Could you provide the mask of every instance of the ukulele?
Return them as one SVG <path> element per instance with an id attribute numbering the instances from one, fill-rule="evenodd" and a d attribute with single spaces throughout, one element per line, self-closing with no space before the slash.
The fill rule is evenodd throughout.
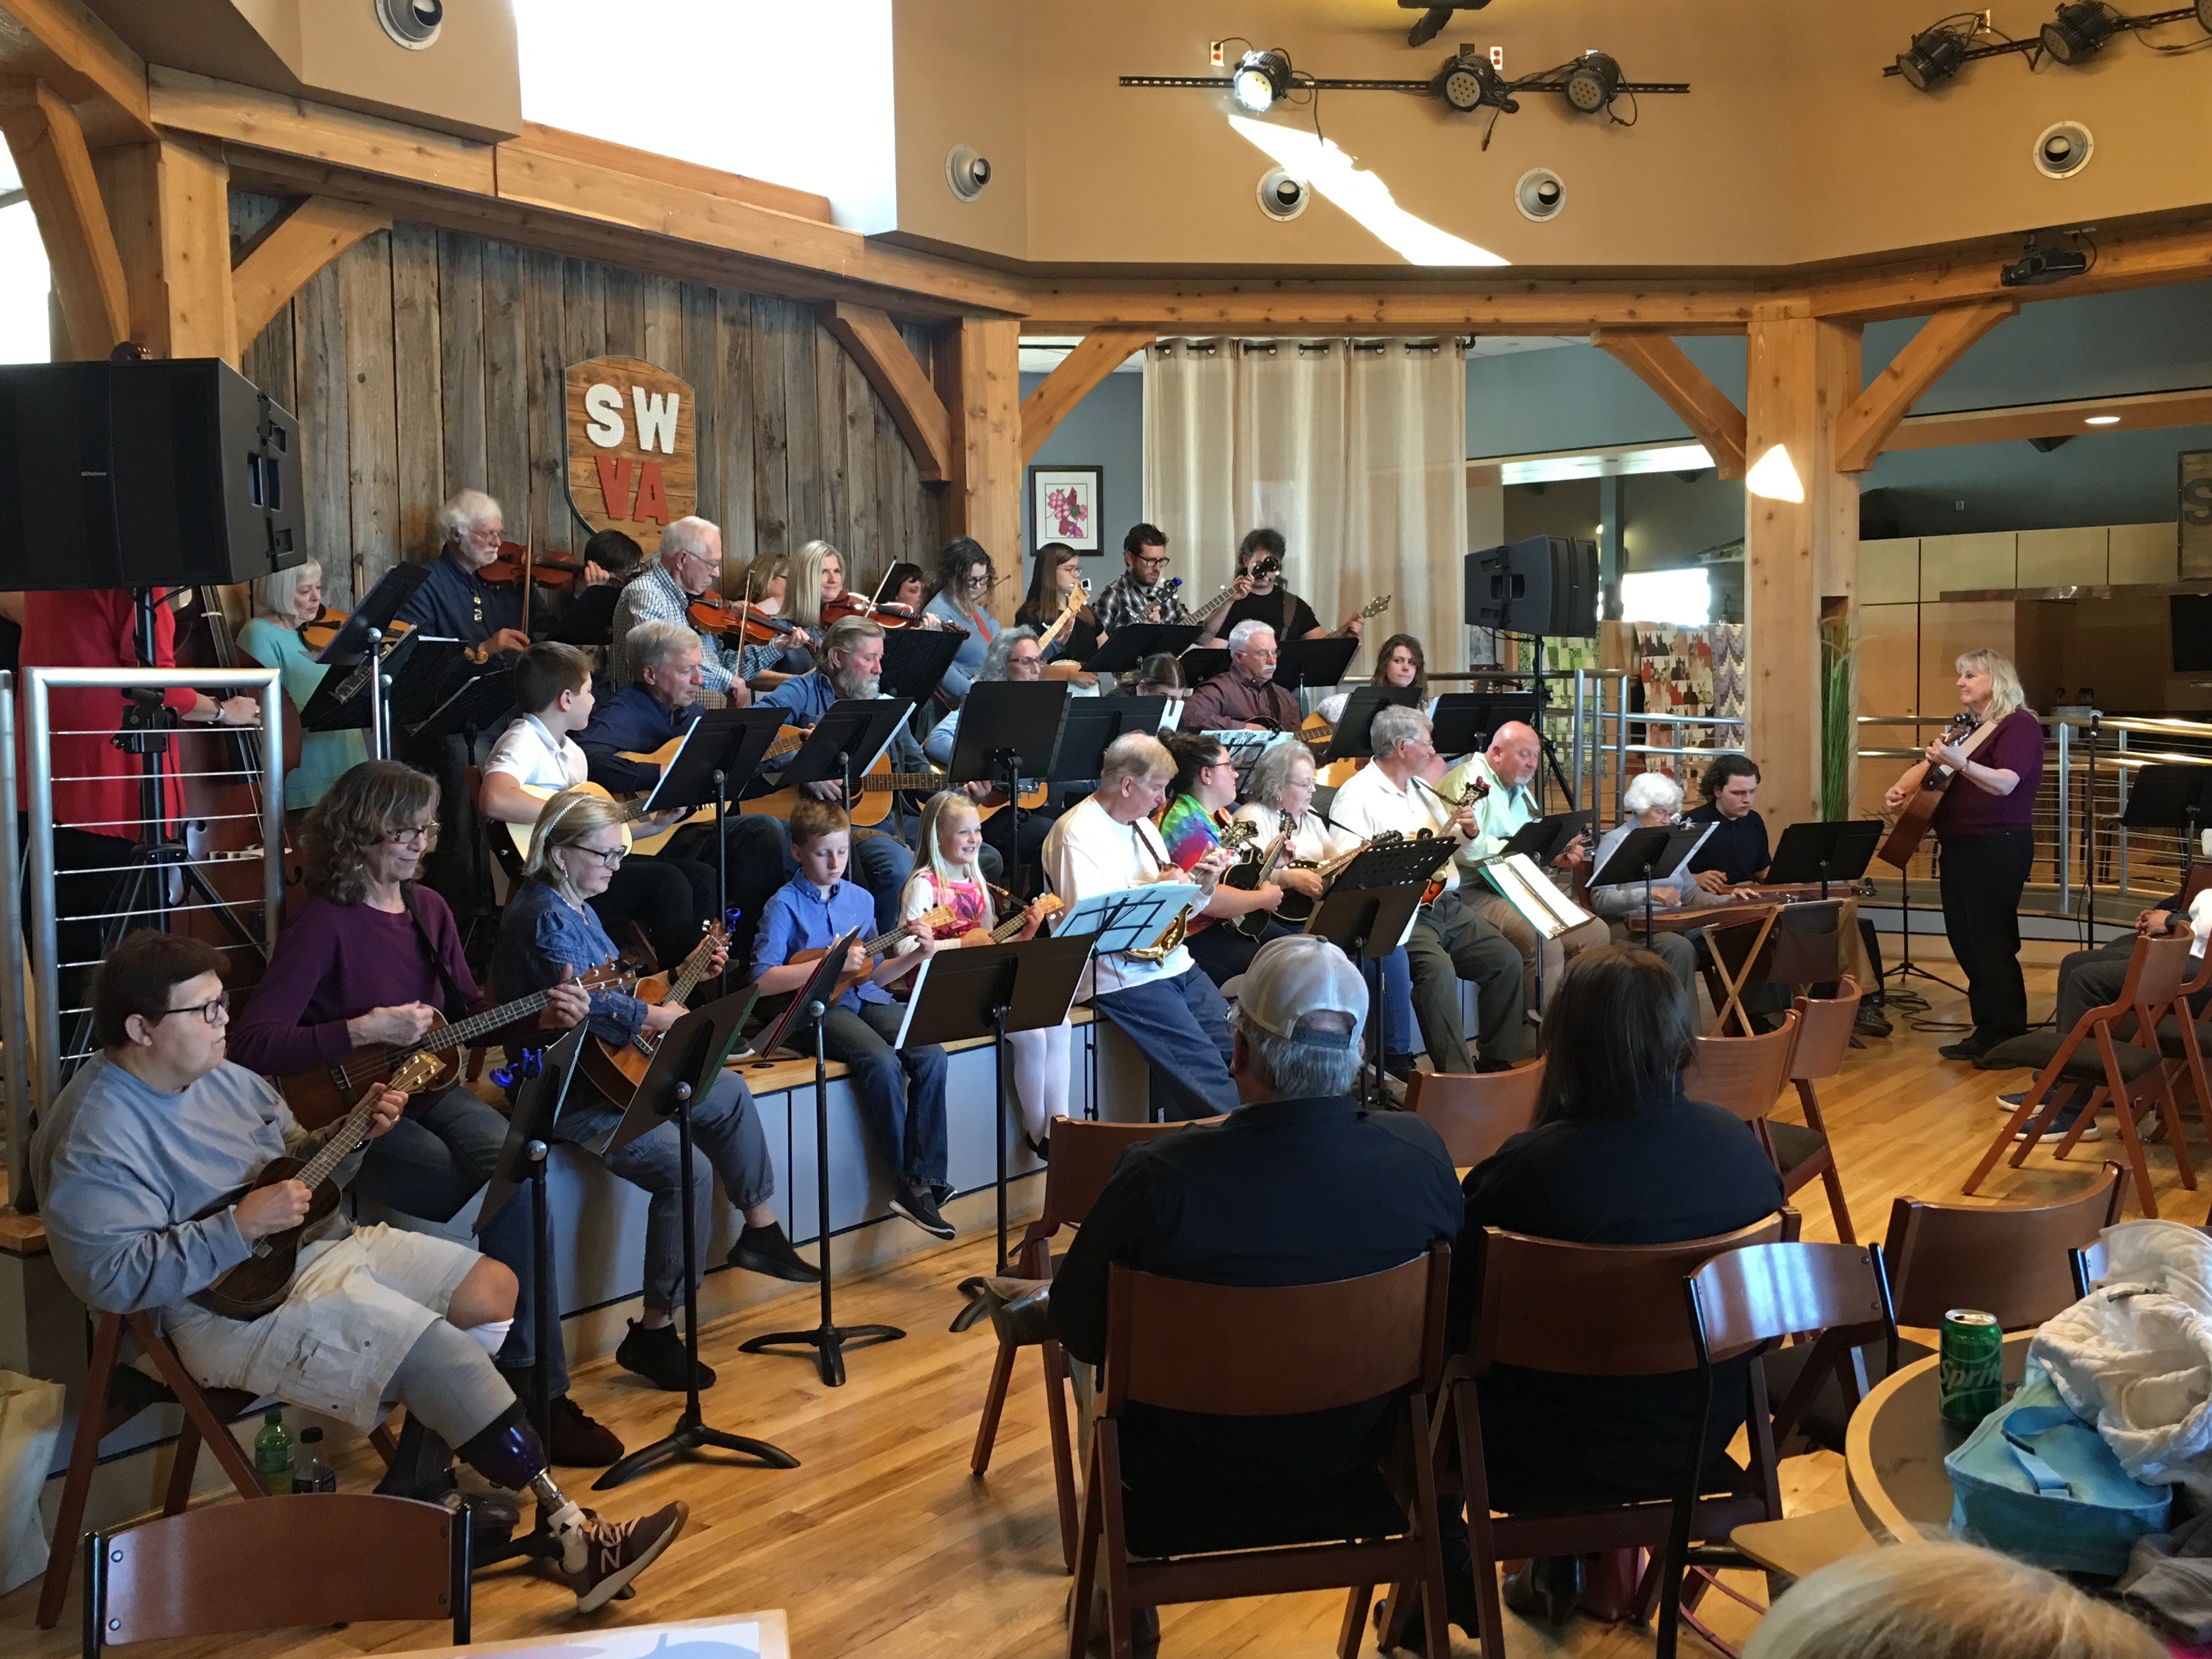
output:
<path id="1" fill-rule="evenodd" d="M 646 1074 L 665 1034 L 641 1032 L 628 1043 L 619 1044 L 598 1037 L 582 1053 L 584 1073 L 617 1108 L 625 1109 Z M 727 943 L 727 930 L 719 923 L 708 922 L 703 936 L 672 975 L 657 974 L 639 981 L 630 994 L 649 1005 L 683 1005 L 709 972 L 714 951 Z"/>
<path id="2" fill-rule="evenodd" d="M 1918 849 L 1946 791 L 1956 775 L 1949 768 L 1930 764 L 1917 788 L 1899 811 L 1895 822 L 1878 851 L 1878 857 L 1902 871 Z M 1948 744 L 1962 741 L 1978 724 L 1971 713 L 1963 709 L 1947 725 L 1942 740 Z"/>
<path id="3" fill-rule="evenodd" d="M 856 945 L 868 959 L 868 965 L 859 971 L 842 971 L 827 1000 L 833 1001 L 874 970 L 874 959 L 902 939 L 909 937 L 909 922 L 904 922 L 873 938 L 858 941 Z M 949 907 L 940 904 L 916 919 L 933 931 L 956 920 Z M 826 953 L 825 948 L 811 947 L 794 952 L 787 960 L 792 964 L 817 963 Z"/>
<path id="4" fill-rule="evenodd" d="M 190 1298 L 211 1311 L 234 1320 L 251 1321 L 267 1314 L 284 1302 L 295 1273 L 301 1240 L 305 1232 L 327 1217 L 337 1205 L 339 1192 L 330 1174 L 364 1139 L 374 1115 L 373 1107 L 386 1086 L 410 1093 L 428 1085 L 441 1068 L 441 1061 L 428 1053 L 408 1055 L 391 1073 L 388 1080 L 368 1083 L 350 1111 L 313 1158 L 304 1162 L 288 1156 L 273 1159 L 249 1183 L 200 1212 L 197 1219 L 217 1214 L 255 1191 L 295 1178 L 310 1188 L 307 1215 L 296 1225 L 253 1242 L 251 1255 Z"/>
<path id="5" fill-rule="evenodd" d="M 1066 908 L 1065 902 L 1055 895 L 1045 894 L 991 929 L 975 928 L 962 935 L 958 942 L 962 946 L 978 946 L 1011 941 L 1020 933 L 1033 914 L 1039 926 Z"/>
<path id="6" fill-rule="evenodd" d="M 452 1024 L 434 1011 L 430 1028 L 411 1045 L 365 1044 L 323 1066 L 274 1080 L 295 1115 L 306 1127 L 316 1127 L 337 1119 L 363 1089 L 403 1075 L 416 1079 L 406 1085 L 410 1093 L 448 1088 L 459 1078 L 459 1049 L 549 1006 L 550 992 L 541 991 Z M 573 982 L 587 990 L 626 986 L 635 974 L 617 959 L 580 975 Z M 431 1060 L 434 1069 L 425 1075 L 407 1063 L 419 1057 Z"/>

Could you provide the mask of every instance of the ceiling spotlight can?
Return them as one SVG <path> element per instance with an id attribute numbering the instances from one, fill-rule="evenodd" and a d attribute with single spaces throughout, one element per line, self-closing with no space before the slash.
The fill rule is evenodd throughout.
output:
<path id="1" fill-rule="evenodd" d="M 371 0 L 376 18 L 386 35 L 398 44 L 410 50 L 425 50 L 435 42 L 442 28 L 444 0 Z"/>
<path id="2" fill-rule="evenodd" d="M 1268 170 L 1259 180 L 1257 200 L 1261 211 L 1272 219 L 1285 222 L 1297 218 L 1306 210 L 1313 192 L 1310 184 L 1279 167 Z"/>
<path id="3" fill-rule="evenodd" d="M 1287 53 L 1279 49 L 1250 50 L 1240 59 L 1232 76 L 1231 91 L 1237 102 L 1254 112 L 1264 112 L 1286 94 L 1290 86 L 1291 65 Z"/>
<path id="4" fill-rule="evenodd" d="M 1917 35 L 1908 50 L 1896 58 L 1896 66 L 1901 77 L 1916 89 L 1928 91 L 1956 74 L 1964 60 L 1966 43 L 1955 32 L 1936 27 Z"/>
<path id="5" fill-rule="evenodd" d="M 2095 55 L 2116 31 L 2119 19 L 2100 0 L 2069 0 L 2059 6 L 2053 20 L 2042 25 L 2039 33 L 2044 50 L 2056 61 L 2065 65 L 2078 65 Z"/>
<path id="6" fill-rule="evenodd" d="M 963 202 L 973 202 L 978 198 L 990 181 L 992 175 L 991 163 L 971 146 L 962 143 L 952 147 L 947 153 L 945 166 L 948 185 L 956 198 Z"/>
<path id="7" fill-rule="evenodd" d="M 2212 0 L 2196 0 L 2195 10 L 2197 21 L 2209 33 L 2212 33 Z"/>
<path id="8" fill-rule="evenodd" d="M 1559 175 L 1547 167 L 1532 168 L 1521 177 L 1514 187 L 1515 205 L 1525 218 L 1535 222 L 1544 222 L 1556 217 L 1564 210 L 1565 185 Z"/>
<path id="9" fill-rule="evenodd" d="M 1578 60 L 1565 79 L 1564 92 L 1570 105 L 1580 112 L 1594 114 L 1607 109 L 1624 79 L 1619 64 L 1608 54 L 1591 51 Z"/>
<path id="10" fill-rule="evenodd" d="M 2087 128 L 2078 122 L 2063 121 L 2046 128 L 2036 139 L 2031 157 L 2037 170 L 2049 179 L 2063 179 L 2073 176 L 2087 166 L 2094 152 L 2094 137 Z"/>

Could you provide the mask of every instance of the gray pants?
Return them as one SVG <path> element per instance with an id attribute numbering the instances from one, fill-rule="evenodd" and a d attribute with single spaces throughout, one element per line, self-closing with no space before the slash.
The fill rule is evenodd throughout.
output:
<path id="1" fill-rule="evenodd" d="M 2131 933 L 2094 950 L 2069 953 L 2060 965 L 2054 1025 L 2062 1038 L 2072 1030 L 2087 1010 L 2113 1002 L 2122 989 L 2136 939 Z M 2191 1000 L 2192 1010 L 2201 1015 L 2212 1002 L 2212 990 Z M 2130 1015 L 2115 1027 L 2117 1036 L 2131 1036 L 2136 1024 Z M 2192 957 L 2188 975 L 2192 978 L 2201 963 Z"/>
<path id="2" fill-rule="evenodd" d="M 1511 1063 L 1521 1057 L 1525 1039 L 1522 956 L 1511 942 L 1461 900 L 1456 891 L 1444 893 L 1419 914 L 1407 941 L 1415 1015 L 1432 1067 L 1442 1072 L 1466 1073 L 1474 1069 L 1460 1017 L 1458 982 L 1462 978 L 1475 983 L 1479 1045 L 1484 1060 Z"/>
<path id="3" fill-rule="evenodd" d="M 1684 934 L 1656 930 L 1647 940 L 1640 932 L 1640 911 L 1632 924 L 1616 921 L 1610 924 L 1609 935 L 1613 944 L 1648 949 L 1662 959 L 1673 972 L 1693 1016 L 1693 1024 L 1701 1026 L 1702 1021 L 1696 1018 L 1696 987 L 1697 949 L 1691 939 Z"/>

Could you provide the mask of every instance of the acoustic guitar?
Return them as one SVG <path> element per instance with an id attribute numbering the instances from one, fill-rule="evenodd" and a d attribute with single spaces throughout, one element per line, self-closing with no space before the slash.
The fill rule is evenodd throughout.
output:
<path id="1" fill-rule="evenodd" d="M 643 836 L 634 834 L 628 826 L 645 816 L 644 795 L 627 801 L 596 783 L 588 781 L 575 787 L 598 798 L 623 806 L 623 828 L 626 851 L 634 855 L 648 855 L 659 853 L 676 833 L 688 824 L 712 821 L 714 815 L 712 805 L 703 807 L 679 823 Z M 683 739 L 676 737 L 651 753 L 621 751 L 620 758 L 636 763 L 653 765 L 664 771 L 673 759 Z M 504 825 L 518 854 L 526 860 L 536 823 L 508 823 Z M 561 791 L 539 786 L 521 785 L 523 792 L 543 802 Z"/>
<path id="2" fill-rule="evenodd" d="M 365 1137 L 374 1115 L 373 1105 L 386 1086 L 410 1093 L 427 1085 L 441 1069 L 441 1062 L 431 1054 L 415 1054 L 402 1061 L 386 1082 L 371 1083 L 313 1158 L 305 1161 L 288 1156 L 272 1160 L 247 1184 L 200 1212 L 197 1219 L 217 1214 L 255 1191 L 295 1178 L 311 1190 L 307 1214 L 298 1225 L 254 1241 L 250 1255 L 191 1298 L 215 1313 L 239 1321 L 252 1321 L 268 1313 L 283 1303 L 295 1273 L 302 1235 L 333 1212 L 340 1194 L 330 1175 Z"/>
<path id="3" fill-rule="evenodd" d="M 459 1050 L 514 1022 L 544 1011 L 550 1000 L 550 992 L 540 991 L 453 1024 L 434 1012 L 429 1029 L 416 1042 L 403 1046 L 378 1043 L 362 1045 L 324 1066 L 274 1080 L 296 1119 L 308 1127 L 319 1127 L 343 1115 L 363 1089 L 405 1074 L 414 1079 L 406 1088 L 410 1094 L 447 1088 L 459 1077 Z M 571 981 L 587 990 L 627 986 L 635 974 L 617 959 L 587 971 Z M 419 1057 L 429 1060 L 433 1068 L 427 1073 L 408 1063 Z"/>
<path id="4" fill-rule="evenodd" d="M 1946 791 L 1956 775 L 1950 768 L 1930 765 L 1925 772 L 1919 785 L 1898 813 L 1893 824 L 1878 850 L 1876 856 L 1902 871 L 1920 847 Z M 1975 729 L 1977 723 L 1972 713 L 1962 709 L 1947 726 L 1942 740 L 1948 744 L 1960 742 Z"/>
<path id="5" fill-rule="evenodd" d="M 582 1054 L 584 1073 L 616 1107 L 626 1109 L 652 1062 L 664 1034 L 641 1032 L 626 1045 L 596 1037 Z M 631 994 L 649 1005 L 684 1004 L 709 971 L 714 951 L 727 943 L 726 929 L 719 923 L 708 923 L 703 936 L 672 975 L 657 974 L 639 981 Z"/>

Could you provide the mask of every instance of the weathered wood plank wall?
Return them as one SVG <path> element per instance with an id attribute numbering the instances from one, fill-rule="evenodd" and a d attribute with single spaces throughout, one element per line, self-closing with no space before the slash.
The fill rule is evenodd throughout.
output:
<path id="1" fill-rule="evenodd" d="M 434 552 L 434 510 L 454 489 L 481 487 L 501 501 L 510 538 L 534 532 L 540 550 L 573 551 L 589 532 L 570 513 L 563 489 L 563 371 L 568 363 L 605 355 L 638 356 L 682 375 L 695 387 L 700 513 L 721 525 L 732 568 L 757 554 L 785 554 L 817 535 L 842 548 L 856 583 L 902 558 L 928 565 L 939 540 L 939 491 L 921 483 L 911 453 L 860 371 L 802 303 L 655 276 L 404 223 L 362 240 L 310 281 L 243 352 L 243 371 L 301 417 L 307 451 L 303 474 L 309 544 L 324 563 L 329 602 L 341 609 L 394 562 Z M 242 237 L 276 210 L 273 200 L 237 194 L 233 229 Z M 926 330 L 908 330 L 908 341 L 927 367 L 932 345 Z"/>

